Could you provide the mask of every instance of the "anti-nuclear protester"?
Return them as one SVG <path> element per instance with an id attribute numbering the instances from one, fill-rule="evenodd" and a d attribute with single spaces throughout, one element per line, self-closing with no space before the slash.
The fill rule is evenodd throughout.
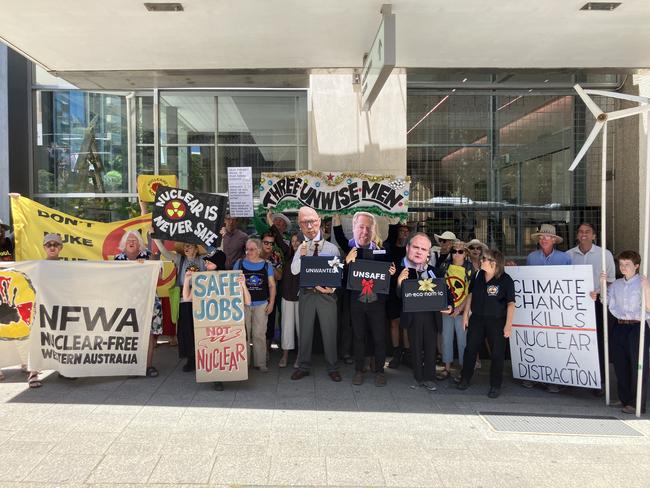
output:
<path id="1" fill-rule="evenodd" d="M 440 311 L 448 308 L 447 293 L 446 283 L 444 278 L 429 278 L 425 279 L 408 279 L 403 281 L 401 286 L 402 296 L 403 312 L 419 312 Z"/>
<path id="2" fill-rule="evenodd" d="M 277 173 L 262 173 L 259 189 L 260 193 L 260 204 L 256 212 L 263 215 L 269 207 L 281 211 L 309 206 L 322 215 L 337 213 L 352 214 L 358 211 L 366 211 L 378 215 L 407 217 L 410 191 L 410 176 L 379 175 L 351 172 L 331 172 L 327 173 L 305 170 L 304 171 Z"/>
<path id="3" fill-rule="evenodd" d="M 160 186 L 157 191 L 152 214 L 152 224 L 155 238 L 195 244 L 202 244 L 208 247 L 217 247 L 220 238 L 219 231 L 222 227 L 225 215 L 227 200 L 224 196 L 206 193 L 192 192 L 182 189 Z"/>
<path id="4" fill-rule="evenodd" d="M 343 271 L 343 265 L 338 256 L 303 256 L 301 259 L 301 267 L 299 283 L 301 287 L 305 287 L 312 288 L 317 286 L 337 288 L 341 286 Z"/>

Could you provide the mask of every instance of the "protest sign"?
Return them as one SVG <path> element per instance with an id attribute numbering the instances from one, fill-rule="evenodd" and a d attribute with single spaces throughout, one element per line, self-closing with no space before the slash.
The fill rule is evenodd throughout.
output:
<path id="1" fill-rule="evenodd" d="M 228 167 L 228 189 L 229 213 L 231 217 L 254 217 L 253 207 L 252 178 L 252 167 Z"/>
<path id="2" fill-rule="evenodd" d="M 140 200 L 144 202 L 153 202 L 159 186 L 176 187 L 177 185 L 177 179 L 176 175 L 138 175 L 137 179 L 138 195 Z"/>
<path id="3" fill-rule="evenodd" d="M 34 312 L 35 290 L 25 271 L 29 266 L 25 263 L 20 263 L 22 271 L 15 269 L 16 264 L 12 262 L 1 262 L 0 267 L 0 368 L 28 363 L 28 341 L 33 321 Z"/>
<path id="4" fill-rule="evenodd" d="M 45 255 L 42 245 L 44 235 L 51 233 L 59 234 L 64 244 L 60 254 L 61 260 L 80 261 L 92 261 L 111 260 L 120 252 L 118 246 L 122 237 L 126 231 L 138 231 L 147 241 L 147 232 L 151 223 L 151 214 L 130 219 L 107 223 L 78 218 L 43 205 L 21 196 L 16 198 L 10 198 L 14 227 L 16 261 L 37 260 L 43 259 Z M 176 271 L 173 263 L 164 260 L 163 271 L 159 277 L 157 290 L 160 297 L 168 296 L 170 288 L 175 285 Z M 169 249 L 173 249 L 173 243 L 169 242 Z"/>
<path id="5" fill-rule="evenodd" d="M 442 278 L 429 278 L 427 279 L 408 279 L 403 281 L 401 286 L 402 296 L 403 312 L 417 312 L 438 311 L 448 309 L 447 292 L 446 281 Z"/>
<path id="6" fill-rule="evenodd" d="M 594 289 L 591 266 L 580 265 L 576 266 L 529 266 L 507 267 L 506 272 L 513 278 L 515 285 L 516 305 L 510 344 L 513 373 L 514 378 L 525 380 L 588 388 L 600 388 L 601 380 L 600 376 L 594 303 L 588 293 Z"/>
<path id="7" fill-rule="evenodd" d="M 361 259 L 357 259 L 349 265 L 347 289 L 351 290 L 360 291 L 362 295 L 381 294 L 388 294 L 390 289 L 390 276 L 389 269 L 392 263 L 388 262 Z"/>
<path id="8" fill-rule="evenodd" d="M 192 302 L 194 325 L 196 360 L 196 382 L 231 381 L 247 380 L 248 376 L 248 353 L 244 315 L 244 301 L 241 287 L 238 281 L 241 271 L 215 271 L 211 272 L 194 273 L 192 279 Z"/>
<path id="9" fill-rule="evenodd" d="M 260 193 L 260 205 L 257 213 L 265 213 L 267 208 L 274 208 L 278 211 L 289 209 L 296 209 L 304 205 L 314 208 L 321 214 L 331 214 L 335 213 L 352 214 L 358 211 L 366 211 L 378 215 L 407 217 L 410 188 L 410 177 L 387 175 L 377 175 L 353 172 L 321 172 L 305 170 L 280 173 L 262 173 L 259 189 Z"/>
<path id="10" fill-rule="evenodd" d="M 30 369 L 51 369 L 72 377 L 131 375 L 145 375 L 147 353 L 150 334 L 156 282 L 160 267 L 160 262 L 80 262 L 72 264 L 61 261 L 44 261 L 17 263 L 16 269 L 20 270 L 23 265 L 36 291 L 36 301 L 33 324 L 30 336 Z"/>
<path id="11" fill-rule="evenodd" d="M 153 236 L 159 239 L 196 244 L 202 244 L 209 247 L 218 245 L 219 231 L 222 227 L 226 208 L 226 197 L 214 194 L 194 192 L 188 190 L 159 186 L 154 203 L 152 216 Z"/>
<path id="12" fill-rule="evenodd" d="M 337 288 L 341 286 L 343 271 L 343 265 L 338 256 L 303 256 L 301 259 L 301 266 L 299 282 L 301 287 L 313 287 L 317 286 Z"/>

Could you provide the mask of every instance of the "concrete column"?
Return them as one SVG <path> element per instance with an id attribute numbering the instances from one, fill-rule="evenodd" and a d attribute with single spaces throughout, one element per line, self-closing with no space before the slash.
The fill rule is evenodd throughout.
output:
<path id="1" fill-rule="evenodd" d="M 310 102 L 309 107 L 310 129 L 310 169 L 322 171 L 363 171 L 371 173 L 379 173 L 406 174 L 406 72 L 395 68 L 369 112 L 361 111 L 360 85 L 353 85 L 353 70 L 331 70 L 315 70 L 310 76 Z"/>
<path id="2" fill-rule="evenodd" d="M 0 218 L 7 223 L 9 222 L 9 201 L 7 195 L 9 191 L 9 147 L 8 106 L 8 72 L 7 67 L 8 53 L 8 49 L 4 44 L 0 43 Z"/>
<path id="3" fill-rule="evenodd" d="M 650 225 L 650 216 L 644 214 L 645 199 L 650 197 L 648 194 L 650 188 L 646 188 L 645 181 L 646 173 L 649 169 L 647 166 L 647 153 L 649 149 L 647 142 L 647 135 L 650 128 L 650 121 L 648 116 L 639 117 L 638 128 L 638 188 L 639 194 L 638 203 L 639 207 L 638 232 L 638 243 L 636 249 L 642 252 L 644 230 L 646 225 Z M 638 86 L 638 94 L 642 96 L 650 98 L 650 70 L 644 70 L 633 76 L 633 83 Z M 643 256 L 642 269 L 648 270 L 648 256 Z"/>

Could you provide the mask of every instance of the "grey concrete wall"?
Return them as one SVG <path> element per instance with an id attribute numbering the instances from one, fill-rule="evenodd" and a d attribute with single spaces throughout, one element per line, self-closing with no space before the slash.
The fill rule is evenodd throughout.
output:
<path id="1" fill-rule="evenodd" d="M 0 43 L 0 217 L 4 222 L 9 222 L 9 203 L 7 195 L 9 191 L 9 135 L 8 112 L 8 76 L 7 63 L 8 49 L 4 44 Z"/>
<path id="2" fill-rule="evenodd" d="M 376 101 L 368 112 L 361 111 L 360 85 L 353 85 L 353 72 L 349 70 L 318 70 L 310 75 L 310 101 L 309 108 L 310 130 L 310 168 L 315 170 L 332 171 L 364 171 L 374 173 L 383 173 L 406 174 L 406 71 L 396 69 L 390 76 Z"/>
<path id="3" fill-rule="evenodd" d="M 638 205 L 640 218 L 637 220 L 638 236 L 635 248 L 640 250 L 643 254 L 643 241 L 645 226 L 650 225 L 650 216 L 645 214 L 644 206 L 646 198 L 649 198 L 650 188 L 647 188 L 645 181 L 648 169 L 648 152 L 650 149 L 648 146 L 648 133 L 650 130 L 650 119 L 647 115 L 642 117 L 634 117 L 638 122 L 638 166 L 637 164 L 638 171 L 637 176 L 638 180 L 634 186 L 638 189 Z M 650 98 L 650 70 L 646 70 L 635 76 L 633 82 L 638 88 L 638 94 Z M 643 256 L 642 269 L 646 275 L 649 263 L 649 256 Z"/>

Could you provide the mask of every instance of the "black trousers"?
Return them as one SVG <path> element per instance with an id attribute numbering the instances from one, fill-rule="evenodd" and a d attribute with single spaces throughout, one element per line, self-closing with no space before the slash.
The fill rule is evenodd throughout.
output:
<path id="1" fill-rule="evenodd" d="M 599 297 L 594 302 L 596 322 L 597 340 L 601 381 L 604 389 L 605 375 L 605 370 L 604 339 L 604 331 L 603 308 Z M 608 330 L 610 363 L 612 360 L 612 325 L 611 321 L 616 319 L 610 314 L 608 316 Z"/>
<path id="2" fill-rule="evenodd" d="M 276 303 L 272 311 L 268 316 L 267 321 L 267 326 L 266 337 L 267 341 L 272 341 L 274 337 L 275 333 L 276 318 L 276 314 L 278 307 Z"/>
<path id="3" fill-rule="evenodd" d="M 413 314 L 408 327 L 408 334 L 412 358 L 412 362 L 414 377 L 417 382 L 430 381 L 434 380 L 435 376 L 435 372 L 437 341 L 437 329 L 435 315 L 440 312 L 419 312 Z"/>
<path id="4" fill-rule="evenodd" d="M 351 326 L 350 295 L 345 289 L 340 289 L 336 291 L 340 295 L 338 301 L 338 336 L 339 338 L 338 353 L 339 358 L 351 357 L 353 353 L 353 334 Z"/>
<path id="5" fill-rule="evenodd" d="M 363 371 L 364 363 L 366 352 L 366 341 L 369 334 L 371 337 L 374 354 L 375 372 L 383 372 L 386 355 L 386 341 L 385 328 L 386 318 L 385 303 L 377 301 L 372 303 L 363 303 L 353 299 L 350 302 L 350 317 L 352 326 L 355 364 L 356 371 Z"/>
<path id="6" fill-rule="evenodd" d="M 466 346 L 463 360 L 462 379 L 469 383 L 473 375 L 474 371 L 477 354 L 480 350 L 486 338 L 491 351 L 490 386 L 496 388 L 500 388 L 502 384 L 506 341 L 503 335 L 506 318 L 504 317 L 499 318 L 495 317 L 481 316 L 474 314 L 470 316 L 467 333 Z"/>
<path id="7" fill-rule="evenodd" d="M 191 362 L 194 360 L 195 354 L 195 338 L 193 325 L 192 302 L 181 302 L 179 309 L 179 317 L 177 325 L 177 336 L 179 357 L 186 358 Z"/>
<path id="8" fill-rule="evenodd" d="M 612 339 L 613 359 L 617 382 L 619 399 L 624 406 L 636 406 L 636 402 L 638 371 L 640 324 L 619 324 L 616 320 L 612 328 Z M 649 367 L 648 369 L 648 350 L 650 343 L 650 330 L 646 326 L 644 345 L 644 356 L 641 407 L 645 411 Z"/>

